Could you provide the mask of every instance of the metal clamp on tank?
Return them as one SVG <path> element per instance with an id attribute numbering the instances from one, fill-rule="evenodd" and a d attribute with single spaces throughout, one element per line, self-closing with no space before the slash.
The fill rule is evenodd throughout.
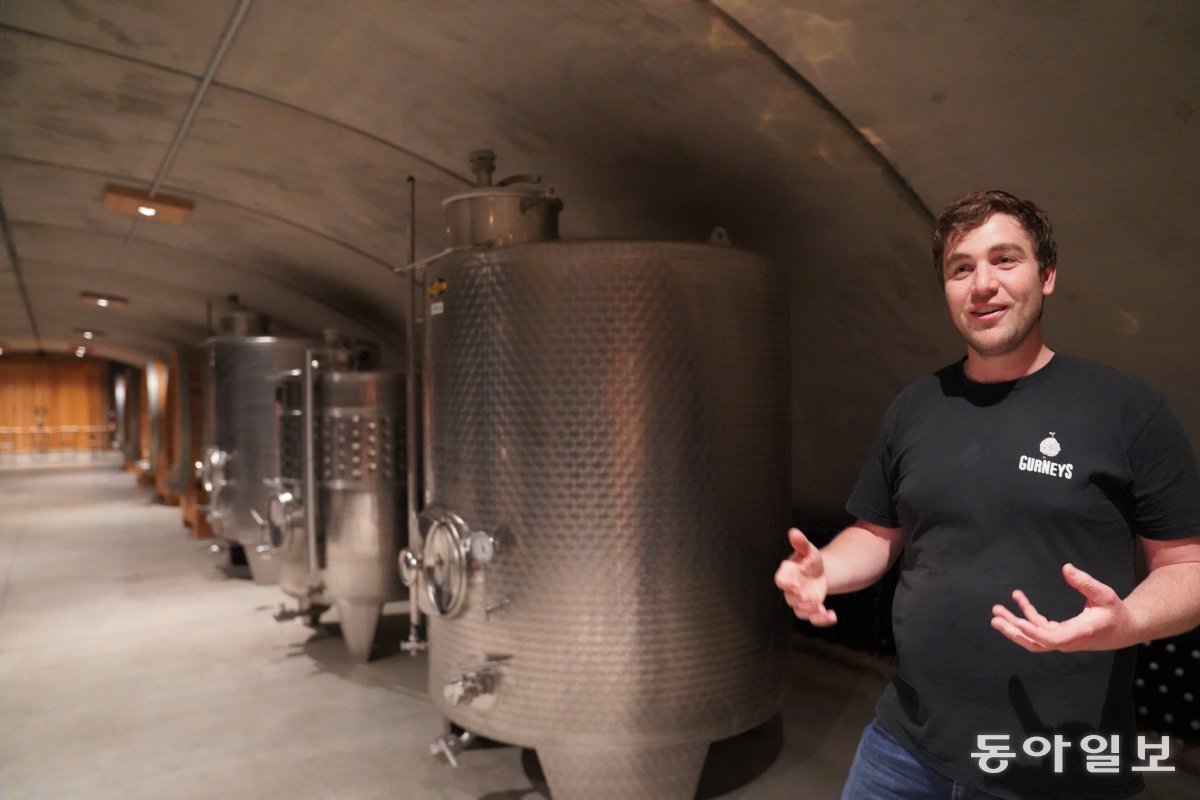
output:
<path id="1" fill-rule="evenodd" d="M 439 616 L 446 617 L 456 614 L 462 607 L 465 600 L 469 575 L 473 569 L 482 569 L 495 558 L 498 542 L 496 535 L 483 531 L 471 531 L 460 517 L 441 508 L 431 507 L 421 513 L 424 546 L 420 555 L 405 547 L 399 558 L 399 568 L 403 582 L 410 588 L 417 587 Z"/>
<path id="2" fill-rule="evenodd" d="M 257 550 L 265 555 L 271 556 L 289 548 L 296 524 L 303 519 L 303 507 L 294 490 L 279 485 L 276 491 L 268 500 L 265 518 L 255 514 L 257 520 L 263 529 L 263 539 Z"/>

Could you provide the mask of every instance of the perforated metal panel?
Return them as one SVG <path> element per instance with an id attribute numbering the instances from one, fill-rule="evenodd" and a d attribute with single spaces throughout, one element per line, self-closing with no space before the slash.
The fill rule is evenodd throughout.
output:
<path id="1" fill-rule="evenodd" d="M 276 391 L 276 398 L 280 439 L 279 476 L 287 481 L 303 481 L 304 449 L 303 398 L 303 382 L 299 376 L 288 376 L 281 380 Z"/>
<path id="2" fill-rule="evenodd" d="M 427 395 L 430 500 L 497 538 L 496 559 L 470 576 L 464 610 L 431 622 L 430 692 L 440 710 L 461 726 L 496 739 L 535 747 L 557 745 L 555 771 L 589 775 L 589 764 L 564 765 L 561 754 L 586 755 L 602 747 L 656 747 L 724 738 L 761 723 L 779 709 L 788 619 L 772 580 L 787 524 L 786 329 L 783 288 L 766 260 L 728 247 L 631 242 L 563 242 L 517 246 L 452 257 L 429 268 Z M 486 659 L 495 663 L 494 703 L 452 703 L 445 687 Z M 629 797 L 655 796 L 653 776 L 627 776 L 604 787 L 629 786 Z M 654 763 L 634 752 L 626 765 Z"/>
<path id="3" fill-rule="evenodd" d="M 326 412 L 321 418 L 317 435 L 320 457 L 320 479 L 325 482 L 336 481 L 350 482 L 375 481 L 395 482 L 397 475 L 397 441 L 403 442 L 403 433 L 390 410 L 370 410 L 361 409 L 349 411 L 334 410 Z"/>

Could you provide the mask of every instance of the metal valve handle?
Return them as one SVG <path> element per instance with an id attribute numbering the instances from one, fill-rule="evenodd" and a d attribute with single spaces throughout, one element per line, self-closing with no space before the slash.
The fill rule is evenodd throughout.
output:
<path id="1" fill-rule="evenodd" d="M 295 508 L 297 501 L 293 492 L 285 489 L 272 495 L 268 500 L 267 511 L 265 519 L 252 508 L 250 513 L 263 530 L 262 540 L 255 550 L 265 556 L 271 557 L 289 548 L 294 534 Z"/>
<path id="2" fill-rule="evenodd" d="M 485 531 L 472 531 L 460 517 L 440 507 L 432 506 L 419 515 L 426 527 L 420 554 L 407 547 L 398 556 L 398 569 L 403 583 L 424 597 L 439 616 L 448 617 L 458 613 L 465 602 L 469 577 L 472 572 L 484 568 L 493 561 L 499 548 L 498 537 Z M 501 603 L 484 610 L 488 614 L 508 603 Z"/>

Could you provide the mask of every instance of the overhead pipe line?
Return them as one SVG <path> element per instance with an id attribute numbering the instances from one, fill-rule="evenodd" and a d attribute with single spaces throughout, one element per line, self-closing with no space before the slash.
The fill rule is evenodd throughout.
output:
<path id="1" fill-rule="evenodd" d="M 199 108 L 224 60 L 233 41 L 253 0 L 241 0 L 221 37 L 181 122 L 148 190 L 148 198 L 153 199 L 161 189 L 189 132 Z M 135 220 L 126 237 L 110 272 L 106 293 L 111 287 L 111 278 L 124 262 L 144 222 L 141 218 Z"/>

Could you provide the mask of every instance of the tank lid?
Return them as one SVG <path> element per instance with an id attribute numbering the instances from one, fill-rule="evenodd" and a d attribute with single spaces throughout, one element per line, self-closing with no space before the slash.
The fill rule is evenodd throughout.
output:
<path id="1" fill-rule="evenodd" d="M 227 295 L 227 307 L 218 319 L 215 331 L 216 335 L 230 335 L 248 337 L 268 335 L 269 319 L 266 315 L 253 311 L 242 304 L 237 294 Z"/>
<path id="2" fill-rule="evenodd" d="M 471 168 L 476 178 L 477 187 L 448 197 L 442 203 L 445 220 L 448 247 L 452 249 L 467 247 L 494 247 L 558 239 L 558 215 L 564 206 L 552 187 L 540 187 L 541 175 L 513 175 L 493 185 L 492 174 L 495 170 L 495 153 L 489 150 L 475 150 L 470 155 Z"/>
<path id="3" fill-rule="evenodd" d="M 553 187 L 542 188 L 533 186 L 523 187 L 508 187 L 491 186 L 478 188 L 446 197 L 442 202 L 443 209 L 454 203 L 477 198 L 502 198 L 507 197 L 541 199 L 554 203 L 561 209 L 563 203 L 556 195 Z"/>
<path id="4" fill-rule="evenodd" d="M 268 335 L 269 323 L 269 318 L 265 315 L 246 309 L 238 309 L 226 312 L 220 319 L 218 325 L 218 333 L 222 335 L 233 335 L 247 337 L 263 336 Z"/>

